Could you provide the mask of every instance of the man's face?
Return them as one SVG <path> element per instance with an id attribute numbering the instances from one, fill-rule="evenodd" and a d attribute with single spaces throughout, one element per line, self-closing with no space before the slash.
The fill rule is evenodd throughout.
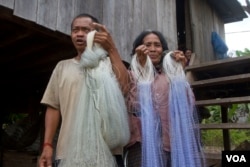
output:
<path id="1" fill-rule="evenodd" d="M 92 19 L 88 17 L 80 17 L 75 19 L 72 24 L 71 37 L 73 43 L 78 52 L 82 53 L 85 50 L 86 46 L 86 38 L 88 33 L 93 30 L 93 26 L 92 28 L 91 23 L 93 23 Z"/>

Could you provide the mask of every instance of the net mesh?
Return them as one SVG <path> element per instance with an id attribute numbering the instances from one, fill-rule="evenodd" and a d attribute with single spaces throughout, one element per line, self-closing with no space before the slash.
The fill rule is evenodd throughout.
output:
<path id="1" fill-rule="evenodd" d="M 64 157 L 60 163 L 60 167 L 67 167 L 71 166 L 78 167 L 113 167 L 117 166 L 110 150 L 117 148 L 121 148 L 127 144 L 130 135 L 128 121 L 127 112 L 123 95 L 119 87 L 119 85 L 111 68 L 112 67 L 105 51 L 95 44 L 93 47 L 87 47 L 82 56 L 82 60 L 81 64 L 83 69 L 84 79 L 81 91 L 80 90 L 79 101 L 75 113 L 75 117 L 72 121 L 72 127 L 69 133 L 71 139 L 65 149 L 65 153 Z M 93 38 L 93 34 L 89 33 L 87 38 Z M 92 61 L 90 60 L 94 57 L 97 57 Z M 100 60 L 96 63 L 96 59 Z"/>
<path id="2" fill-rule="evenodd" d="M 141 167 L 159 167 L 164 166 L 161 137 L 161 132 L 160 119 L 156 112 L 154 112 L 153 106 L 153 102 L 151 92 L 151 84 L 153 80 L 154 76 L 154 70 L 153 65 L 149 57 L 147 57 L 146 64 L 142 68 L 137 61 L 137 55 L 134 55 L 131 64 L 131 68 L 138 82 L 137 86 L 138 94 L 138 98 L 140 106 L 140 111 L 136 114 L 141 118 L 142 134 L 142 158 Z"/>
<path id="3" fill-rule="evenodd" d="M 198 125 L 198 120 L 197 113 L 194 106 L 194 97 L 192 91 L 188 82 L 186 81 L 184 72 L 180 63 L 176 62 L 171 56 L 171 52 L 164 57 L 163 64 L 164 72 L 167 74 L 170 81 L 169 111 L 170 115 L 171 149 L 171 157 L 172 167 L 191 167 L 201 167 L 205 165 L 205 161 L 204 156 L 201 145 L 200 139 L 200 135 Z"/>

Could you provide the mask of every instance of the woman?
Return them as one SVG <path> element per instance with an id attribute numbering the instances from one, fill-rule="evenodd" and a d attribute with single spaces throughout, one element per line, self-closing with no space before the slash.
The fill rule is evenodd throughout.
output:
<path id="1" fill-rule="evenodd" d="M 184 54 L 187 60 L 186 66 L 188 66 L 191 59 L 192 54 L 192 50 L 187 48 L 187 50 L 186 48 Z"/>
<path id="2" fill-rule="evenodd" d="M 171 159 L 172 149 L 170 146 L 174 143 L 175 138 L 170 138 L 170 134 L 175 132 L 170 127 L 170 107 L 172 102 L 171 98 L 170 88 L 173 83 L 167 74 L 168 68 L 163 62 L 168 55 L 174 62 L 181 65 L 181 73 L 184 73 L 182 68 L 186 63 L 186 59 L 182 51 L 168 52 L 168 48 L 167 43 L 163 36 L 160 32 L 148 30 L 142 32 L 135 40 L 133 44 L 131 68 L 131 77 L 132 83 L 129 95 L 127 100 L 130 117 L 130 122 L 131 136 L 130 141 L 126 148 L 127 149 L 126 162 L 128 167 L 148 167 L 152 166 L 159 167 L 179 166 L 170 162 L 175 159 Z M 191 96 L 191 100 L 187 98 L 187 105 L 193 107 L 194 101 L 193 94 L 185 90 L 179 94 Z M 193 120 L 193 112 L 189 112 L 191 116 Z"/>

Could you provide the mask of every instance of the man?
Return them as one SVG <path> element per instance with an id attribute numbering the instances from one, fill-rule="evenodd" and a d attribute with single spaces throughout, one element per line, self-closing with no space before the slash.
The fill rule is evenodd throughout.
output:
<path id="1" fill-rule="evenodd" d="M 43 97 L 41 103 L 46 105 L 47 107 L 45 118 L 45 130 L 43 150 L 40 158 L 39 163 L 40 167 L 52 167 L 52 162 L 53 148 L 52 144 L 55 133 L 61 119 L 61 126 L 56 149 L 56 159 L 59 160 L 63 159 L 65 154 L 63 151 L 68 143 L 70 139 L 69 132 L 73 129 L 70 129 L 71 120 L 74 115 L 74 110 L 78 96 L 77 95 L 82 85 L 83 76 L 82 73 L 83 73 L 80 69 L 80 61 L 82 53 L 85 51 L 87 45 L 86 40 L 87 34 L 93 30 L 98 30 L 95 34 L 93 42 L 100 44 L 103 49 L 106 50 L 109 56 L 113 71 L 115 75 L 123 94 L 126 94 L 128 90 L 127 84 L 129 79 L 126 68 L 123 64 L 112 38 L 105 27 L 105 26 L 98 24 L 98 20 L 92 16 L 88 14 L 80 14 L 73 19 L 71 26 L 71 38 L 74 45 L 77 51 L 77 55 L 72 59 L 65 60 L 58 63 L 53 72 Z"/>

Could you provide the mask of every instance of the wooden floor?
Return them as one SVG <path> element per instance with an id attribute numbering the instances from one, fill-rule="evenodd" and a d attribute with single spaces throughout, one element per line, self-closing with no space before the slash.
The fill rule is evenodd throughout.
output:
<path id="1" fill-rule="evenodd" d="M 7 150 L 9 151 L 4 151 L 3 154 L 2 160 L 3 166 L 1 167 L 37 167 L 37 155 L 33 155 L 32 153 L 26 152 L 12 151 Z"/>

